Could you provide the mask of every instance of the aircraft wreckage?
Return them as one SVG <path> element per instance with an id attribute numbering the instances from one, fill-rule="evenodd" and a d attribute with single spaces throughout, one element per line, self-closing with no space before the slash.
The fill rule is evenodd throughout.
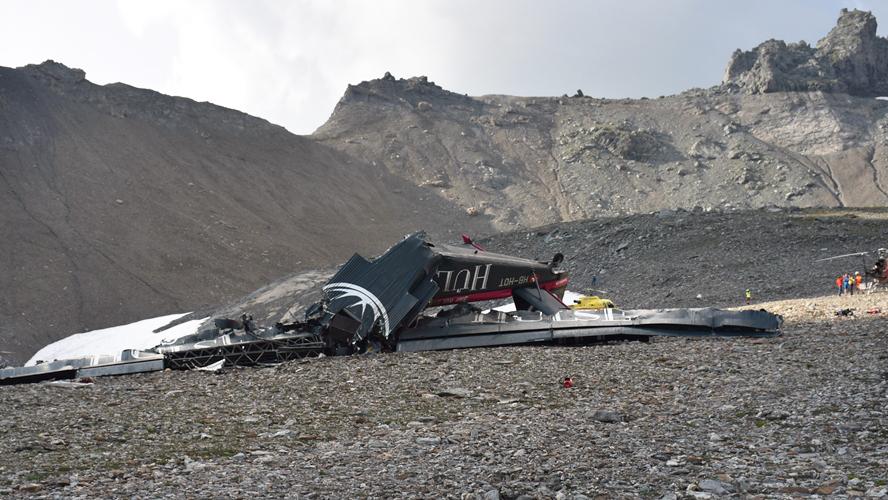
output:
<path id="1" fill-rule="evenodd" d="M 781 317 L 762 310 L 729 311 L 710 308 L 646 310 L 572 310 L 561 301 L 568 282 L 568 273 L 560 268 L 564 257 L 560 254 L 545 262 L 488 252 L 466 237 L 462 246 L 433 244 L 421 232 L 408 236 L 371 262 L 355 253 L 323 287 L 322 299 L 305 310 L 304 320 L 258 328 L 245 313 L 242 320 L 216 319 L 213 327 L 145 351 L 126 351 L 119 357 L 98 356 L 40 364 L 36 366 L 0 370 L 0 383 L 28 382 L 53 378 L 75 378 L 91 375 L 108 375 L 158 370 L 163 368 L 186 369 L 226 365 L 251 365 L 284 361 L 320 354 L 343 355 L 372 352 L 417 351 L 532 344 L 584 344 L 615 340 L 647 340 L 652 336 L 721 337 L 772 337 L 780 334 Z M 516 311 L 482 310 L 471 303 L 512 298 Z"/>

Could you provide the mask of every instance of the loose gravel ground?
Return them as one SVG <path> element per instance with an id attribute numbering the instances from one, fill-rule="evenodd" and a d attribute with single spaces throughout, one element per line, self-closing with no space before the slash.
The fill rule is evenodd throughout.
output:
<path id="1" fill-rule="evenodd" d="M 772 339 L 661 339 L 585 347 L 525 347 L 311 359 L 270 368 L 226 369 L 219 373 L 167 372 L 101 379 L 90 385 L 42 384 L 0 387 L 0 496 L 45 498 L 158 497 L 223 498 L 286 497 L 610 498 L 614 497 L 699 498 L 726 496 L 773 498 L 808 495 L 881 497 L 888 495 L 888 342 L 886 314 L 866 314 L 874 306 L 888 313 L 888 293 L 863 296 L 790 300 L 763 305 L 788 317 L 784 336 Z M 857 308 L 853 317 L 835 317 L 833 311 L 841 306 Z M 566 375 L 572 375 L 576 387 L 564 390 L 558 383 Z"/>
<path id="2" fill-rule="evenodd" d="M 757 299 L 771 301 L 828 294 L 835 290 L 834 280 L 843 273 L 858 271 L 862 273 L 875 262 L 877 248 L 886 246 L 885 228 L 888 223 L 888 209 L 846 210 L 810 210 L 778 212 L 759 211 L 711 212 L 662 211 L 656 214 L 592 219 L 500 234 L 481 241 L 490 251 L 546 260 L 561 251 L 565 257 L 564 266 L 570 273 L 570 288 L 577 291 L 591 288 L 613 300 L 621 308 L 690 307 L 729 307 L 742 303 L 745 289 L 749 288 Z M 826 260 L 820 259 L 867 251 L 868 255 Z"/>

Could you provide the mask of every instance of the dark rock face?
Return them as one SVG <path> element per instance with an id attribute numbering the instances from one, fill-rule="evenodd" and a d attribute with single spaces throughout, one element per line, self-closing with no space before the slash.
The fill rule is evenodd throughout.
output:
<path id="1" fill-rule="evenodd" d="M 76 84 L 85 81 L 85 73 L 82 69 L 76 68 L 70 68 L 62 64 L 52 60 L 47 60 L 40 64 L 32 64 L 25 67 L 29 74 L 36 78 L 41 80 L 49 86 L 54 83 L 61 84 Z"/>
<path id="2" fill-rule="evenodd" d="M 877 21 L 872 14 L 864 11 L 842 9 L 837 25 L 814 48 L 803 42 L 787 44 L 779 40 L 769 40 L 749 51 L 736 50 L 728 65 L 723 80 L 723 84 L 732 84 L 751 94 L 785 91 L 810 91 L 839 92 L 862 96 L 875 96 L 888 94 L 888 39 L 876 36 Z"/>

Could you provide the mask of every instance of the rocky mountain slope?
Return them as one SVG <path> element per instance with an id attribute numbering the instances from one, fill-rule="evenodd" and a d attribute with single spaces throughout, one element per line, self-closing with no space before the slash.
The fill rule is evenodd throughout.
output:
<path id="1" fill-rule="evenodd" d="M 798 61 L 799 46 L 772 41 L 750 52 L 737 52 L 729 65 L 725 84 L 709 89 L 693 89 L 675 96 L 636 100 L 595 99 L 578 93 L 572 97 L 463 96 L 443 89 L 423 77 L 396 80 L 390 75 L 349 87 L 329 120 L 313 135 L 316 140 L 356 157 L 365 158 L 414 183 L 426 186 L 469 210 L 490 215 L 500 228 L 673 208 L 755 208 L 769 206 L 884 206 L 888 200 L 888 151 L 886 137 L 888 103 L 871 98 L 882 94 L 888 80 L 882 63 L 888 40 L 875 37 L 876 21 L 868 12 L 843 11 L 836 27 L 809 56 L 828 64 L 835 85 L 793 84 L 810 71 L 824 73 Z M 785 58 L 798 63 L 779 72 Z"/>
<path id="2" fill-rule="evenodd" d="M 756 302 L 814 296 L 835 292 L 834 279 L 845 272 L 862 272 L 875 261 L 877 248 L 887 246 L 885 226 L 888 221 L 888 210 L 830 210 L 752 211 L 724 213 L 665 211 L 654 214 L 582 221 L 496 235 L 483 241 L 490 249 L 540 259 L 559 250 L 565 254 L 565 266 L 571 273 L 571 289 L 581 291 L 590 288 L 613 299 L 618 306 L 626 308 L 699 307 L 730 307 L 742 304 L 745 289 L 751 289 Z M 867 256 L 820 261 L 826 258 L 858 252 L 870 252 Z"/>
<path id="3" fill-rule="evenodd" d="M 457 230 L 490 231 L 484 217 L 469 218 L 459 207 L 380 168 L 241 112 L 119 84 L 97 86 L 84 79 L 84 72 L 49 62 L 18 69 L 0 68 L 0 250 L 0 355 L 20 363 L 42 345 L 74 332 L 115 325 L 175 311 L 183 312 L 236 297 L 290 272 L 342 261 L 356 251 L 377 252 L 406 233 L 423 226 L 445 238 Z"/>

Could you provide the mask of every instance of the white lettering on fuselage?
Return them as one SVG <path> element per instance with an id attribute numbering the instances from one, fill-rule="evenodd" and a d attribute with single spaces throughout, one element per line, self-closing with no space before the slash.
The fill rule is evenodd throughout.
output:
<path id="1" fill-rule="evenodd" d="M 519 286 L 534 282 L 533 278 L 533 274 L 529 275 L 517 276 L 502 278 L 499 284 L 500 288 L 508 287 Z"/>
<path id="2" fill-rule="evenodd" d="M 452 292 L 473 291 L 486 289 L 492 264 L 478 265 L 473 268 L 465 268 L 458 271 L 437 271 L 436 276 L 440 278 L 443 277 L 443 292 Z"/>

